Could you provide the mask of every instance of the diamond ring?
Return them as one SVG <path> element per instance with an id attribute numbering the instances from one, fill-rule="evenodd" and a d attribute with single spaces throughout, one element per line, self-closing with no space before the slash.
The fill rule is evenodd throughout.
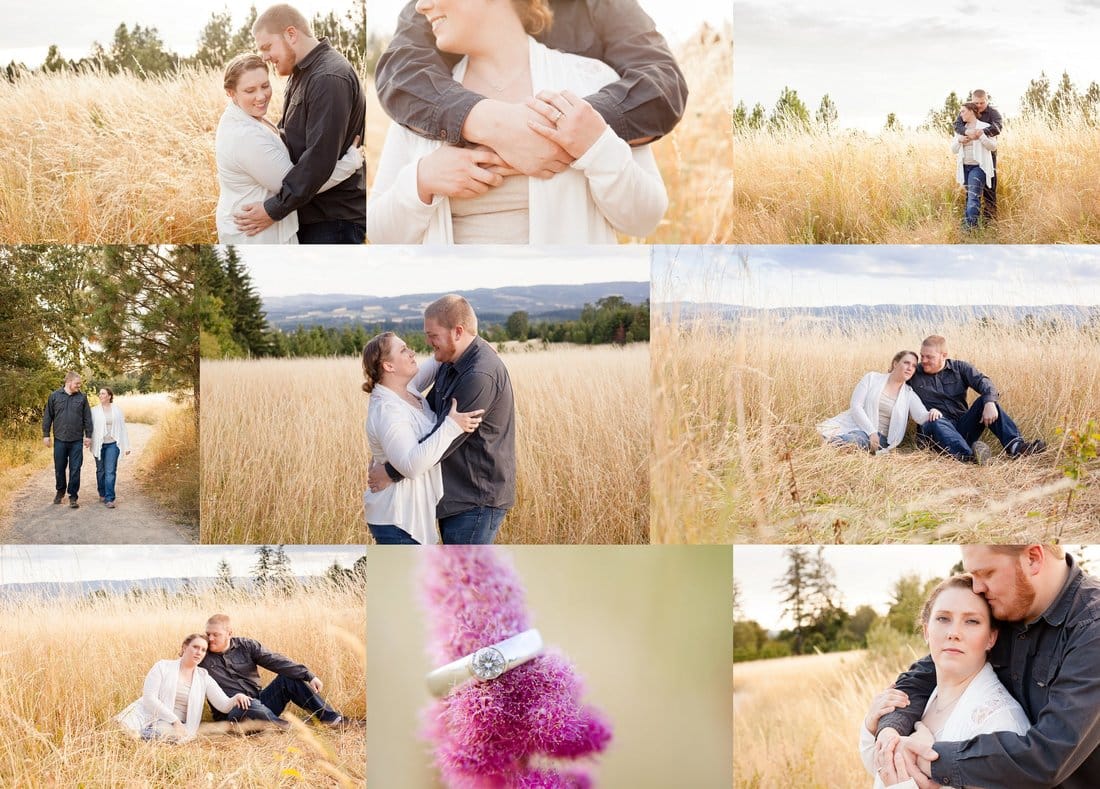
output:
<path id="1" fill-rule="evenodd" d="M 538 629 L 530 629 L 492 645 L 478 649 L 473 653 L 434 670 L 427 675 L 428 688 L 437 697 L 445 696 L 455 687 L 470 680 L 489 681 L 496 679 L 507 671 L 531 660 L 542 652 L 543 644 Z"/>

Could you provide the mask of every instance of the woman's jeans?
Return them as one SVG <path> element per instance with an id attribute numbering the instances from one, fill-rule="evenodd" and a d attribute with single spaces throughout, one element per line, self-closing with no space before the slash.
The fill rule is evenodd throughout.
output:
<path id="1" fill-rule="evenodd" d="M 971 165 L 963 164 L 966 193 L 966 205 L 964 217 L 964 223 L 967 228 L 976 228 L 981 212 L 981 201 L 986 182 L 985 173 L 979 165 Z"/>
<path id="2" fill-rule="evenodd" d="M 852 444 L 857 446 L 864 450 L 871 451 L 871 444 L 870 437 L 866 432 L 859 430 L 855 430 L 836 437 L 829 442 L 835 445 Z M 886 435 L 878 432 L 879 442 L 879 449 L 886 448 L 888 444 L 888 439 Z"/>
<path id="3" fill-rule="evenodd" d="M 420 544 L 401 528 L 394 525 L 376 525 L 368 523 L 368 527 L 377 545 L 418 545 Z"/>
<path id="4" fill-rule="evenodd" d="M 98 495 L 106 502 L 113 502 L 115 498 L 115 489 L 117 473 L 117 467 L 120 451 L 117 443 L 102 444 L 100 452 L 100 457 L 96 459 L 96 476 Z"/>

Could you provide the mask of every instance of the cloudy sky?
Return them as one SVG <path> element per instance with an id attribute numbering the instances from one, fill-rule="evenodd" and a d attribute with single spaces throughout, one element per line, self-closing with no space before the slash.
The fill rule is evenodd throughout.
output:
<path id="1" fill-rule="evenodd" d="M 813 113 L 826 92 L 839 107 L 841 125 L 873 131 L 881 129 L 889 112 L 895 112 L 906 127 L 922 123 L 929 109 L 940 106 L 953 89 L 963 98 L 973 88 L 985 88 L 1002 111 L 1015 116 L 1029 81 L 1044 72 L 1055 82 L 1065 70 L 1082 90 L 1093 80 L 1100 81 L 1100 63 L 1096 55 L 1096 32 L 1100 27 L 1100 0 L 1054 0 L 1042 4 L 1023 0 L 928 0 L 918 3 L 871 4 L 858 0 L 834 0 L 826 5 L 806 0 L 737 0 L 734 5 L 735 67 L 734 96 L 750 107 L 758 101 L 771 110 L 784 86 L 794 88 Z"/>
<path id="2" fill-rule="evenodd" d="M 57 44 L 66 59 L 78 59 L 89 54 L 94 40 L 108 46 L 121 22 L 132 28 L 135 24 L 156 28 L 167 48 L 181 55 L 192 55 L 197 47 L 200 32 L 213 14 L 230 10 L 235 28 L 242 24 L 253 4 L 261 11 L 272 3 L 253 0 L 189 0 L 185 2 L 145 2 L 141 0 L 50 0 L 50 2 L 22 2 L 6 4 L 4 25 L 0 27 L 0 66 L 14 60 L 32 67 L 42 64 L 50 44 Z M 308 18 L 331 11 L 341 17 L 352 8 L 362 4 L 362 0 L 295 0 L 292 4 Z"/>
<path id="3" fill-rule="evenodd" d="M 897 545 L 879 546 L 825 546 L 825 559 L 835 570 L 835 580 L 843 598 L 843 605 L 850 613 L 863 604 L 871 605 L 878 613 L 885 614 L 888 609 L 893 584 L 901 575 L 916 572 L 924 579 L 945 576 L 961 557 L 959 546 Z M 756 621 L 766 629 L 780 629 L 792 626 L 790 620 L 781 616 L 781 607 L 772 586 L 782 577 L 789 565 L 784 553 L 786 546 L 734 546 L 734 576 L 743 597 L 742 606 L 746 618 Z M 1089 545 L 1083 554 L 1095 571 L 1100 558 L 1100 546 Z M 1079 552 L 1078 546 L 1066 546 L 1068 552 L 1076 557 Z M 817 546 L 810 546 L 815 553 Z"/>
<path id="4" fill-rule="evenodd" d="M 256 546 L 213 546 L 79 545 L 15 546 L 0 546 L 0 585 L 11 583 L 141 579 L 154 577 L 195 578 L 216 576 L 218 563 L 224 558 L 230 565 L 234 576 L 248 576 L 256 561 Z M 320 575 L 336 560 L 345 568 L 350 567 L 365 551 L 365 546 L 304 546 L 292 545 L 285 548 L 296 575 Z"/>
<path id="5" fill-rule="evenodd" d="M 1055 304 L 1100 305 L 1100 249 L 1093 246 L 985 246 L 963 245 L 935 246 L 803 246 L 790 245 L 746 247 L 654 247 L 653 301 L 717 302 L 758 307 L 822 306 L 897 304 L 966 305 L 981 304 L 1036 306 Z"/>
<path id="6" fill-rule="evenodd" d="M 730 0 L 638 0 L 639 4 L 653 20 L 658 31 L 674 46 L 699 30 L 704 21 L 712 27 L 719 28 L 732 17 Z M 367 0 L 368 30 L 386 36 L 392 34 L 399 13 L 408 0 Z"/>
<path id="7" fill-rule="evenodd" d="M 246 263 L 260 297 L 333 293 L 384 296 L 429 292 L 461 292 L 474 289 L 545 284 L 576 284 L 617 281 L 648 281 L 651 249 L 641 245 L 565 247 L 476 247 L 376 246 L 367 248 L 330 246 L 308 247 L 236 247 L 239 254 Z"/>

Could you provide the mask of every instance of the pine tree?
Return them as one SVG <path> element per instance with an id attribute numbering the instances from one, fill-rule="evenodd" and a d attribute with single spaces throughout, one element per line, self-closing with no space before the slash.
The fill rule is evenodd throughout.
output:
<path id="1" fill-rule="evenodd" d="M 832 131 L 836 126 L 838 122 L 838 109 L 827 93 L 822 98 L 815 116 L 815 120 L 820 127 L 826 131 Z"/>
<path id="2" fill-rule="evenodd" d="M 285 545 L 279 544 L 271 557 L 271 587 L 286 596 L 292 595 L 297 585 L 297 581 L 294 575 L 290 560 L 285 551 Z"/>
<path id="3" fill-rule="evenodd" d="M 216 584 L 216 588 L 224 592 L 232 592 L 235 588 L 231 568 L 227 560 L 223 558 L 218 565 L 218 572 Z"/>
<path id="4" fill-rule="evenodd" d="M 770 127 L 776 131 L 796 130 L 802 131 L 810 129 L 810 115 L 806 106 L 798 96 L 797 91 L 785 86 L 768 121 Z"/>
<path id="5" fill-rule="evenodd" d="M 805 630 L 812 617 L 810 597 L 810 570 L 812 561 L 808 549 L 802 546 L 793 546 L 785 550 L 784 554 L 789 562 L 787 573 L 771 587 L 779 593 L 782 606 L 782 614 L 789 616 L 794 624 L 794 654 L 802 654 Z"/>
<path id="6" fill-rule="evenodd" d="M 258 592 L 265 593 L 272 587 L 273 573 L 274 553 L 269 545 L 262 545 L 257 547 L 256 551 L 258 558 L 252 570 L 252 577 L 254 586 Z"/>

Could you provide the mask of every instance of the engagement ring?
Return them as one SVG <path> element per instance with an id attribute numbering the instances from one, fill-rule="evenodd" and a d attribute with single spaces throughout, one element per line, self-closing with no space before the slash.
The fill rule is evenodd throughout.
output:
<path id="1" fill-rule="evenodd" d="M 481 648 L 473 653 L 434 670 L 427 675 L 427 681 L 430 692 L 437 697 L 445 696 L 455 687 L 472 679 L 480 681 L 491 681 L 501 676 L 507 671 L 531 660 L 542 652 L 543 644 L 538 629 L 530 629 L 493 645 Z"/>

